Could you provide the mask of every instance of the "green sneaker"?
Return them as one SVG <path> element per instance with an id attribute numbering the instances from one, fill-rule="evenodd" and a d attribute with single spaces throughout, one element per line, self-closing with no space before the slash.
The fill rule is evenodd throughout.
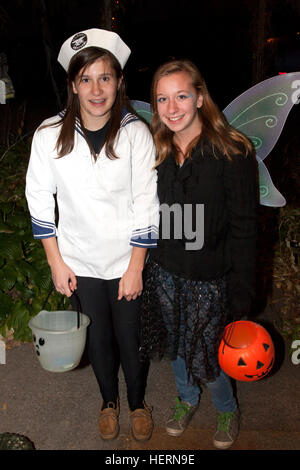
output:
<path id="1" fill-rule="evenodd" d="M 227 449 L 233 444 L 237 437 L 239 430 L 239 416 L 240 414 L 238 409 L 234 412 L 229 412 L 219 413 L 218 418 L 217 430 L 214 436 L 213 443 L 216 448 L 221 449 Z"/>
<path id="2" fill-rule="evenodd" d="M 172 416 L 167 421 L 166 426 L 166 430 L 167 434 L 175 437 L 179 436 L 184 432 L 192 418 L 198 407 L 199 406 L 193 406 L 188 403 L 181 401 L 177 396 L 176 401 L 176 405 L 173 410 L 174 410 Z"/>

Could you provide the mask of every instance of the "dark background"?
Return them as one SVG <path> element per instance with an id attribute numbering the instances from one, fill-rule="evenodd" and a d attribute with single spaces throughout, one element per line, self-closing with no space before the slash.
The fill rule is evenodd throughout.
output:
<path id="1" fill-rule="evenodd" d="M 255 83 L 279 73 L 300 70 L 300 0 L 213 0 L 209 1 L 195 0 L 48 0 L 0 0 L 0 52 L 5 52 L 8 59 L 9 73 L 15 89 L 15 103 L 26 103 L 25 131 L 29 131 L 43 119 L 55 113 L 63 106 L 65 98 L 65 73 L 56 59 L 62 42 L 70 36 L 81 30 L 96 27 L 111 29 L 118 32 L 131 49 L 132 53 L 124 70 L 126 78 L 129 98 L 149 101 L 149 92 L 152 75 L 157 66 L 167 59 L 186 57 L 194 61 L 199 67 L 206 81 L 212 96 L 222 110 L 237 96 Z"/>

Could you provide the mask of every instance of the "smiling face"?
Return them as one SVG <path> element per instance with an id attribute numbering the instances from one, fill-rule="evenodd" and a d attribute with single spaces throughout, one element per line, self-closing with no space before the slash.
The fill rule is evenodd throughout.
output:
<path id="1" fill-rule="evenodd" d="M 100 58 L 85 68 L 81 69 L 72 84 L 73 89 L 73 93 L 77 94 L 79 100 L 81 116 L 85 127 L 89 130 L 97 130 L 101 128 L 106 124 L 110 117 L 111 111 L 115 101 L 118 89 L 122 79 L 118 80 L 115 73 L 108 60 Z"/>
<path id="2" fill-rule="evenodd" d="M 199 94 L 193 85 L 189 73 L 183 71 L 179 71 L 162 77 L 158 80 L 156 91 L 156 100 L 157 110 L 160 120 L 172 131 L 179 136 L 191 140 L 201 133 L 201 123 L 198 110 L 203 105 L 203 96 Z"/>

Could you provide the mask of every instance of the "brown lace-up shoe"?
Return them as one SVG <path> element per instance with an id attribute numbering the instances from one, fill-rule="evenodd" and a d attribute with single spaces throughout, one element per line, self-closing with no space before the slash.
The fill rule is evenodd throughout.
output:
<path id="1" fill-rule="evenodd" d="M 106 408 L 102 409 L 103 403 L 99 414 L 98 427 L 98 431 L 102 439 L 107 440 L 116 438 L 119 432 L 119 424 L 118 420 L 119 412 L 119 400 L 116 404 L 112 402 L 108 402 Z"/>
<path id="2" fill-rule="evenodd" d="M 130 413 L 130 418 L 133 436 L 138 441 L 145 441 L 151 438 L 153 427 L 153 423 L 151 415 L 152 409 L 144 403 L 144 408 L 139 408 L 131 412 Z"/>

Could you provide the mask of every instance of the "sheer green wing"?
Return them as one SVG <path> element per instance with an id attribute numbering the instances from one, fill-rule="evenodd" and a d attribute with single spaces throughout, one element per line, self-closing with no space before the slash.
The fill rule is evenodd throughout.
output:
<path id="1" fill-rule="evenodd" d="M 131 100 L 131 105 L 137 113 L 138 114 L 146 121 L 150 124 L 153 114 L 151 110 L 150 104 L 142 101 L 136 100 Z"/>
<path id="2" fill-rule="evenodd" d="M 235 99 L 225 108 L 223 112 L 229 123 L 249 137 L 252 141 L 256 150 L 256 154 L 258 163 L 260 194 L 260 204 L 272 207 L 280 207 L 286 204 L 285 198 L 281 194 L 274 185 L 268 170 L 262 160 L 267 157 L 277 142 L 292 106 L 300 101 L 300 72 L 295 72 L 276 76 L 259 83 L 246 91 Z M 138 114 L 150 123 L 152 116 L 150 104 L 142 101 L 135 100 L 130 102 Z"/>
<path id="3" fill-rule="evenodd" d="M 225 108 L 223 112 L 230 124 L 234 127 L 242 132 L 250 138 L 255 146 L 258 163 L 260 191 L 260 204 L 275 207 L 285 206 L 286 202 L 284 198 L 275 187 L 268 171 L 262 160 L 264 160 L 274 147 L 280 135 L 289 113 L 294 104 L 299 103 L 300 89 L 300 72 L 295 72 L 276 76 L 259 83 L 246 91 L 235 99 Z"/>
<path id="4" fill-rule="evenodd" d="M 265 206 L 276 207 L 281 207 L 285 205 L 286 201 L 282 194 L 277 190 L 272 181 L 268 170 L 263 161 L 257 158 L 258 162 L 259 186 L 259 190 L 260 204 Z"/>

